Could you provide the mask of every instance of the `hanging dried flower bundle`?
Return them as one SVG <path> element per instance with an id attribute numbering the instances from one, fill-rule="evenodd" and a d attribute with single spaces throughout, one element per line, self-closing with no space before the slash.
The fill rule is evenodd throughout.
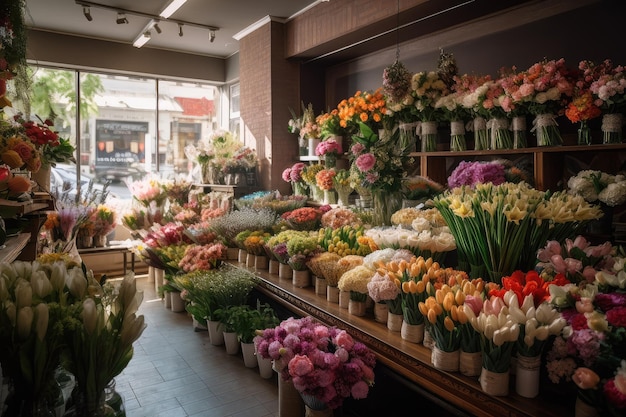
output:
<path id="1" fill-rule="evenodd" d="M 452 53 L 445 53 L 443 49 L 440 49 L 437 72 L 440 79 L 444 82 L 448 89 L 452 89 L 452 87 L 455 83 L 454 78 L 458 73 L 458 69 L 455 58 L 454 58 Z"/>
<path id="2" fill-rule="evenodd" d="M 411 84 L 411 73 L 406 68 L 403 63 L 398 60 L 396 60 L 392 65 L 384 69 L 383 76 L 383 89 L 387 97 L 391 98 L 394 102 L 399 102 L 408 94 Z"/>

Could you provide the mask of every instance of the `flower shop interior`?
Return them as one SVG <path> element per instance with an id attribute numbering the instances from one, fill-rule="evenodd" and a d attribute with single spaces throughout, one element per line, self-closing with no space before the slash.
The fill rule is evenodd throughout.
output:
<path id="1" fill-rule="evenodd" d="M 626 139 L 623 134 L 626 105 L 626 51 L 616 44 L 626 33 L 618 0 L 299 0 L 287 7 L 279 1 L 206 5 L 194 0 L 139 6 L 132 1 L 6 0 L 0 1 L 0 198 L 0 314 L 1 416 L 147 416 L 296 417 L 434 413 L 439 416 L 624 416 L 626 412 Z M 252 15 L 262 13 L 237 29 L 229 14 Z M 167 15 L 170 3 L 180 8 Z"/>

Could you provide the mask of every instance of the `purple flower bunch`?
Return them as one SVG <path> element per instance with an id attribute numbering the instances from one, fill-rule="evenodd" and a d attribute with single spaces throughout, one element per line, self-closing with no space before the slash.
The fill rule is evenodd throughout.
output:
<path id="1" fill-rule="evenodd" d="M 472 161 L 474 162 L 462 161 L 452 172 L 448 179 L 448 186 L 451 188 L 459 187 L 464 185 L 473 187 L 477 184 L 482 183 L 491 183 L 494 185 L 500 185 L 506 181 L 505 172 L 505 167 L 501 163 L 495 162 Z"/>
<path id="2" fill-rule="evenodd" d="M 275 360 L 275 368 L 279 370 L 284 381 L 291 381 L 300 393 L 312 396 L 325 403 L 332 409 L 341 406 L 345 398 L 364 399 L 374 381 L 375 356 L 363 343 L 357 342 L 344 330 L 319 324 L 310 317 L 298 319 L 291 317 L 282 322 L 276 327 L 263 330 L 255 339 L 258 355 Z"/>

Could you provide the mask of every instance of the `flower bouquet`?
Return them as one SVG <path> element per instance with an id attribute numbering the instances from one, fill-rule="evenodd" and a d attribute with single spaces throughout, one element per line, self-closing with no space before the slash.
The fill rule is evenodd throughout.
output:
<path id="1" fill-rule="evenodd" d="M 361 220 L 355 212 L 347 208 L 342 207 L 338 207 L 329 210 L 322 215 L 321 220 L 321 227 L 324 228 L 339 229 L 345 226 L 362 226 Z"/>
<path id="2" fill-rule="evenodd" d="M 275 367 L 280 371 L 280 378 L 285 381 L 292 381 L 296 389 L 302 394 L 314 397 L 332 409 L 340 407 L 346 398 L 362 399 L 367 397 L 368 391 L 374 380 L 375 355 L 361 342 L 355 342 L 346 331 L 316 323 L 310 316 L 299 319 L 289 318 L 283 321 L 276 327 L 263 330 L 255 339 L 258 354 L 265 358 L 270 358 L 275 361 Z"/>
<path id="3" fill-rule="evenodd" d="M 217 268 L 221 265 L 222 261 L 226 260 L 226 246 L 219 242 L 214 242 L 216 243 L 201 245 L 189 245 L 186 249 L 184 255 L 180 260 L 178 265 L 183 272 L 192 272 L 198 270 L 208 270 Z"/>
<path id="4" fill-rule="evenodd" d="M 440 74 L 434 71 L 416 73 L 412 76 L 411 85 L 411 94 L 413 98 L 414 106 L 412 112 L 421 122 L 417 129 L 421 140 L 421 148 L 422 152 L 427 152 L 436 151 L 437 147 L 437 122 L 442 119 L 442 109 L 434 106 L 440 98 L 450 93 L 449 89 L 445 82 L 440 78 Z"/>
<path id="5" fill-rule="evenodd" d="M 480 382 L 482 390 L 490 395 L 501 396 L 508 396 L 509 382 L 509 372 L 511 356 L 518 339 L 520 331 L 519 326 L 510 315 L 503 299 L 496 296 L 492 296 L 484 301 L 482 311 L 477 316 L 469 305 L 465 304 L 463 310 L 474 328 L 481 336 L 481 346 L 483 365 L 480 377 Z"/>
<path id="6" fill-rule="evenodd" d="M 94 226 L 94 236 L 105 236 L 112 232 L 115 228 L 117 224 L 117 216 L 116 212 L 106 205 L 101 204 L 96 207 L 95 211 L 91 214 L 91 220 Z"/>
<path id="7" fill-rule="evenodd" d="M 354 255 L 365 256 L 378 248 L 372 239 L 364 235 L 364 226 L 343 226 L 336 229 L 329 227 L 320 229 L 318 233 L 318 242 L 324 251 L 338 253 L 341 257 L 348 255 Z"/>
<path id="8" fill-rule="evenodd" d="M 297 162 L 292 166 L 285 169 L 282 173 L 282 179 L 286 182 L 291 184 L 294 195 L 306 196 L 307 184 L 302 177 L 302 173 L 306 166 L 303 162 Z"/>
<path id="9" fill-rule="evenodd" d="M 541 271 L 541 275 L 554 279 L 555 276 L 562 275 L 566 277 L 570 282 L 577 283 L 584 282 L 593 283 L 596 278 L 596 273 L 601 270 L 607 269 L 614 264 L 615 260 L 611 255 L 613 251 L 610 241 L 601 245 L 593 246 L 582 236 L 577 236 L 575 240 L 567 239 L 563 245 L 556 241 L 549 241 L 544 248 L 538 251 L 537 258 L 539 261 L 536 268 Z"/>
<path id="10" fill-rule="evenodd" d="M 126 182 L 126 184 L 132 195 L 134 200 L 140 203 L 143 208 L 150 208 L 154 205 L 163 213 L 163 206 L 167 199 L 167 194 L 164 188 L 162 179 L 155 175 L 151 174 L 141 180 L 132 181 L 130 180 Z"/>
<path id="11" fill-rule="evenodd" d="M 286 242 L 287 254 L 289 257 L 287 263 L 291 266 L 294 271 L 301 271 L 306 270 L 308 261 L 312 258 L 319 249 L 317 239 L 313 236 L 306 236 L 303 235 L 299 236 L 294 236 Z"/>
<path id="12" fill-rule="evenodd" d="M 377 130 L 381 128 L 383 117 L 386 113 L 386 102 L 383 94 L 380 88 L 372 92 L 357 91 L 351 98 L 342 100 L 338 105 L 337 110 L 340 128 L 345 129 L 347 136 L 350 137 L 358 133 L 360 129 L 359 125 L 363 123 L 369 126 L 370 129 Z"/>
<path id="13" fill-rule="evenodd" d="M 511 274 L 515 270 L 532 270 L 536 261 L 536 252 L 549 240 L 563 240 L 576 234 L 591 220 L 600 216 L 599 211 L 581 198 L 574 197 L 564 193 L 547 193 L 536 190 L 524 183 L 515 184 L 504 183 L 498 186 L 491 184 L 476 184 L 474 191 L 466 187 L 452 189 L 435 198 L 434 203 L 446 220 L 455 239 L 460 263 L 466 263 L 472 277 L 488 277 L 493 281 L 499 283 L 502 276 Z"/>
<path id="14" fill-rule="evenodd" d="M 282 264 L 288 264 L 289 256 L 287 252 L 287 243 L 295 237 L 300 237 L 304 238 L 308 237 L 308 232 L 292 230 L 285 230 L 272 236 L 267 240 L 265 245 L 267 250 L 269 250 L 273 257 L 275 259 Z"/>
<path id="15" fill-rule="evenodd" d="M 580 195 L 588 202 L 593 203 L 597 201 L 611 207 L 617 206 L 626 203 L 626 177 L 623 175 L 612 175 L 601 171 L 593 170 L 582 170 L 568 180 L 568 184 L 569 192 L 576 195 Z"/>
<path id="16" fill-rule="evenodd" d="M 349 292 L 350 301 L 348 307 L 350 313 L 359 316 L 365 315 L 365 303 L 369 294 L 368 285 L 369 281 L 375 273 L 375 271 L 362 264 L 343 273 L 339 279 L 338 284 L 339 291 Z"/>
<path id="17" fill-rule="evenodd" d="M 402 300 L 400 287 L 401 285 L 400 281 L 394 276 L 389 274 L 384 271 L 376 271 L 367 284 L 368 292 L 369 296 L 377 303 L 382 302 L 386 303 L 389 313 L 399 316 L 403 315 L 402 308 Z"/>
<path id="18" fill-rule="evenodd" d="M 350 206 L 349 197 L 353 190 L 351 178 L 351 174 L 349 170 L 341 169 L 335 171 L 335 175 L 333 178 L 333 187 L 336 191 L 338 195 L 338 204 L 341 206 Z"/>
<path id="19" fill-rule="evenodd" d="M 302 170 L 301 175 L 302 180 L 308 185 L 310 192 L 311 199 L 318 202 L 323 202 L 323 193 L 317 184 L 317 180 L 316 177 L 318 173 L 324 169 L 324 165 L 317 163 L 315 164 L 311 164 L 307 166 Z"/>
<path id="20" fill-rule="evenodd" d="M 321 218 L 323 214 L 322 210 L 320 208 L 306 207 L 302 207 L 285 213 L 280 217 L 286 221 L 290 227 L 295 230 L 304 231 L 317 230 L 319 227 Z"/>
<path id="21" fill-rule="evenodd" d="M 335 138 L 329 138 L 320 142 L 316 147 L 315 151 L 315 155 L 319 157 L 324 160 L 324 164 L 327 169 L 336 167 L 337 158 L 342 155 L 343 151 L 341 144 L 337 142 Z"/>
<path id="22" fill-rule="evenodd" d="M 227 213 L 222 216 L 211 219 L 211 229 L 216 233 L 218 238 L 222 241 L 229 247 L 237 247 L 236 236 L 241 232 L 247 230 L 271 230 L 276 221 L 276 212 L 267 208 L 257 209 L 244 207 L 244 208 Z"/>
<path id="23" fill-rule="evenodd" d="M 603 133 L 603 144 L 622 143 L 623 110 L 626 103 L 626 98 L 624 91 L 626 84 L 626 76 L 623 65 L 615 66 L 610 60 L 606 60 L 598 65 L 589 63 L 589 70 L 593 75 L 594 80 L 589 87 L 594 99 L 594 104 L 604 111 L 601 129 Z"/>

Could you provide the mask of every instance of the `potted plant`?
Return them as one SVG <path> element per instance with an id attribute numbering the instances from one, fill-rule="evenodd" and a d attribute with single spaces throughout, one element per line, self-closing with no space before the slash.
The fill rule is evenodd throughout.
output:
<path id="1" fill-rule="evenodd" d="M 279 321 L 273 309 L 267 304 L 258 305 L 254 308 L 247 304 L 243 304 L 228 308 L 228 324 L 235 332 L 241 344 L 241 347 L 244 358 L 244 363 L 246 367 L 253 368 L 259 364 L 254 354 L 254 340 L 257 330 L 261 330 L 270 327 L 275 327 Z"/>

